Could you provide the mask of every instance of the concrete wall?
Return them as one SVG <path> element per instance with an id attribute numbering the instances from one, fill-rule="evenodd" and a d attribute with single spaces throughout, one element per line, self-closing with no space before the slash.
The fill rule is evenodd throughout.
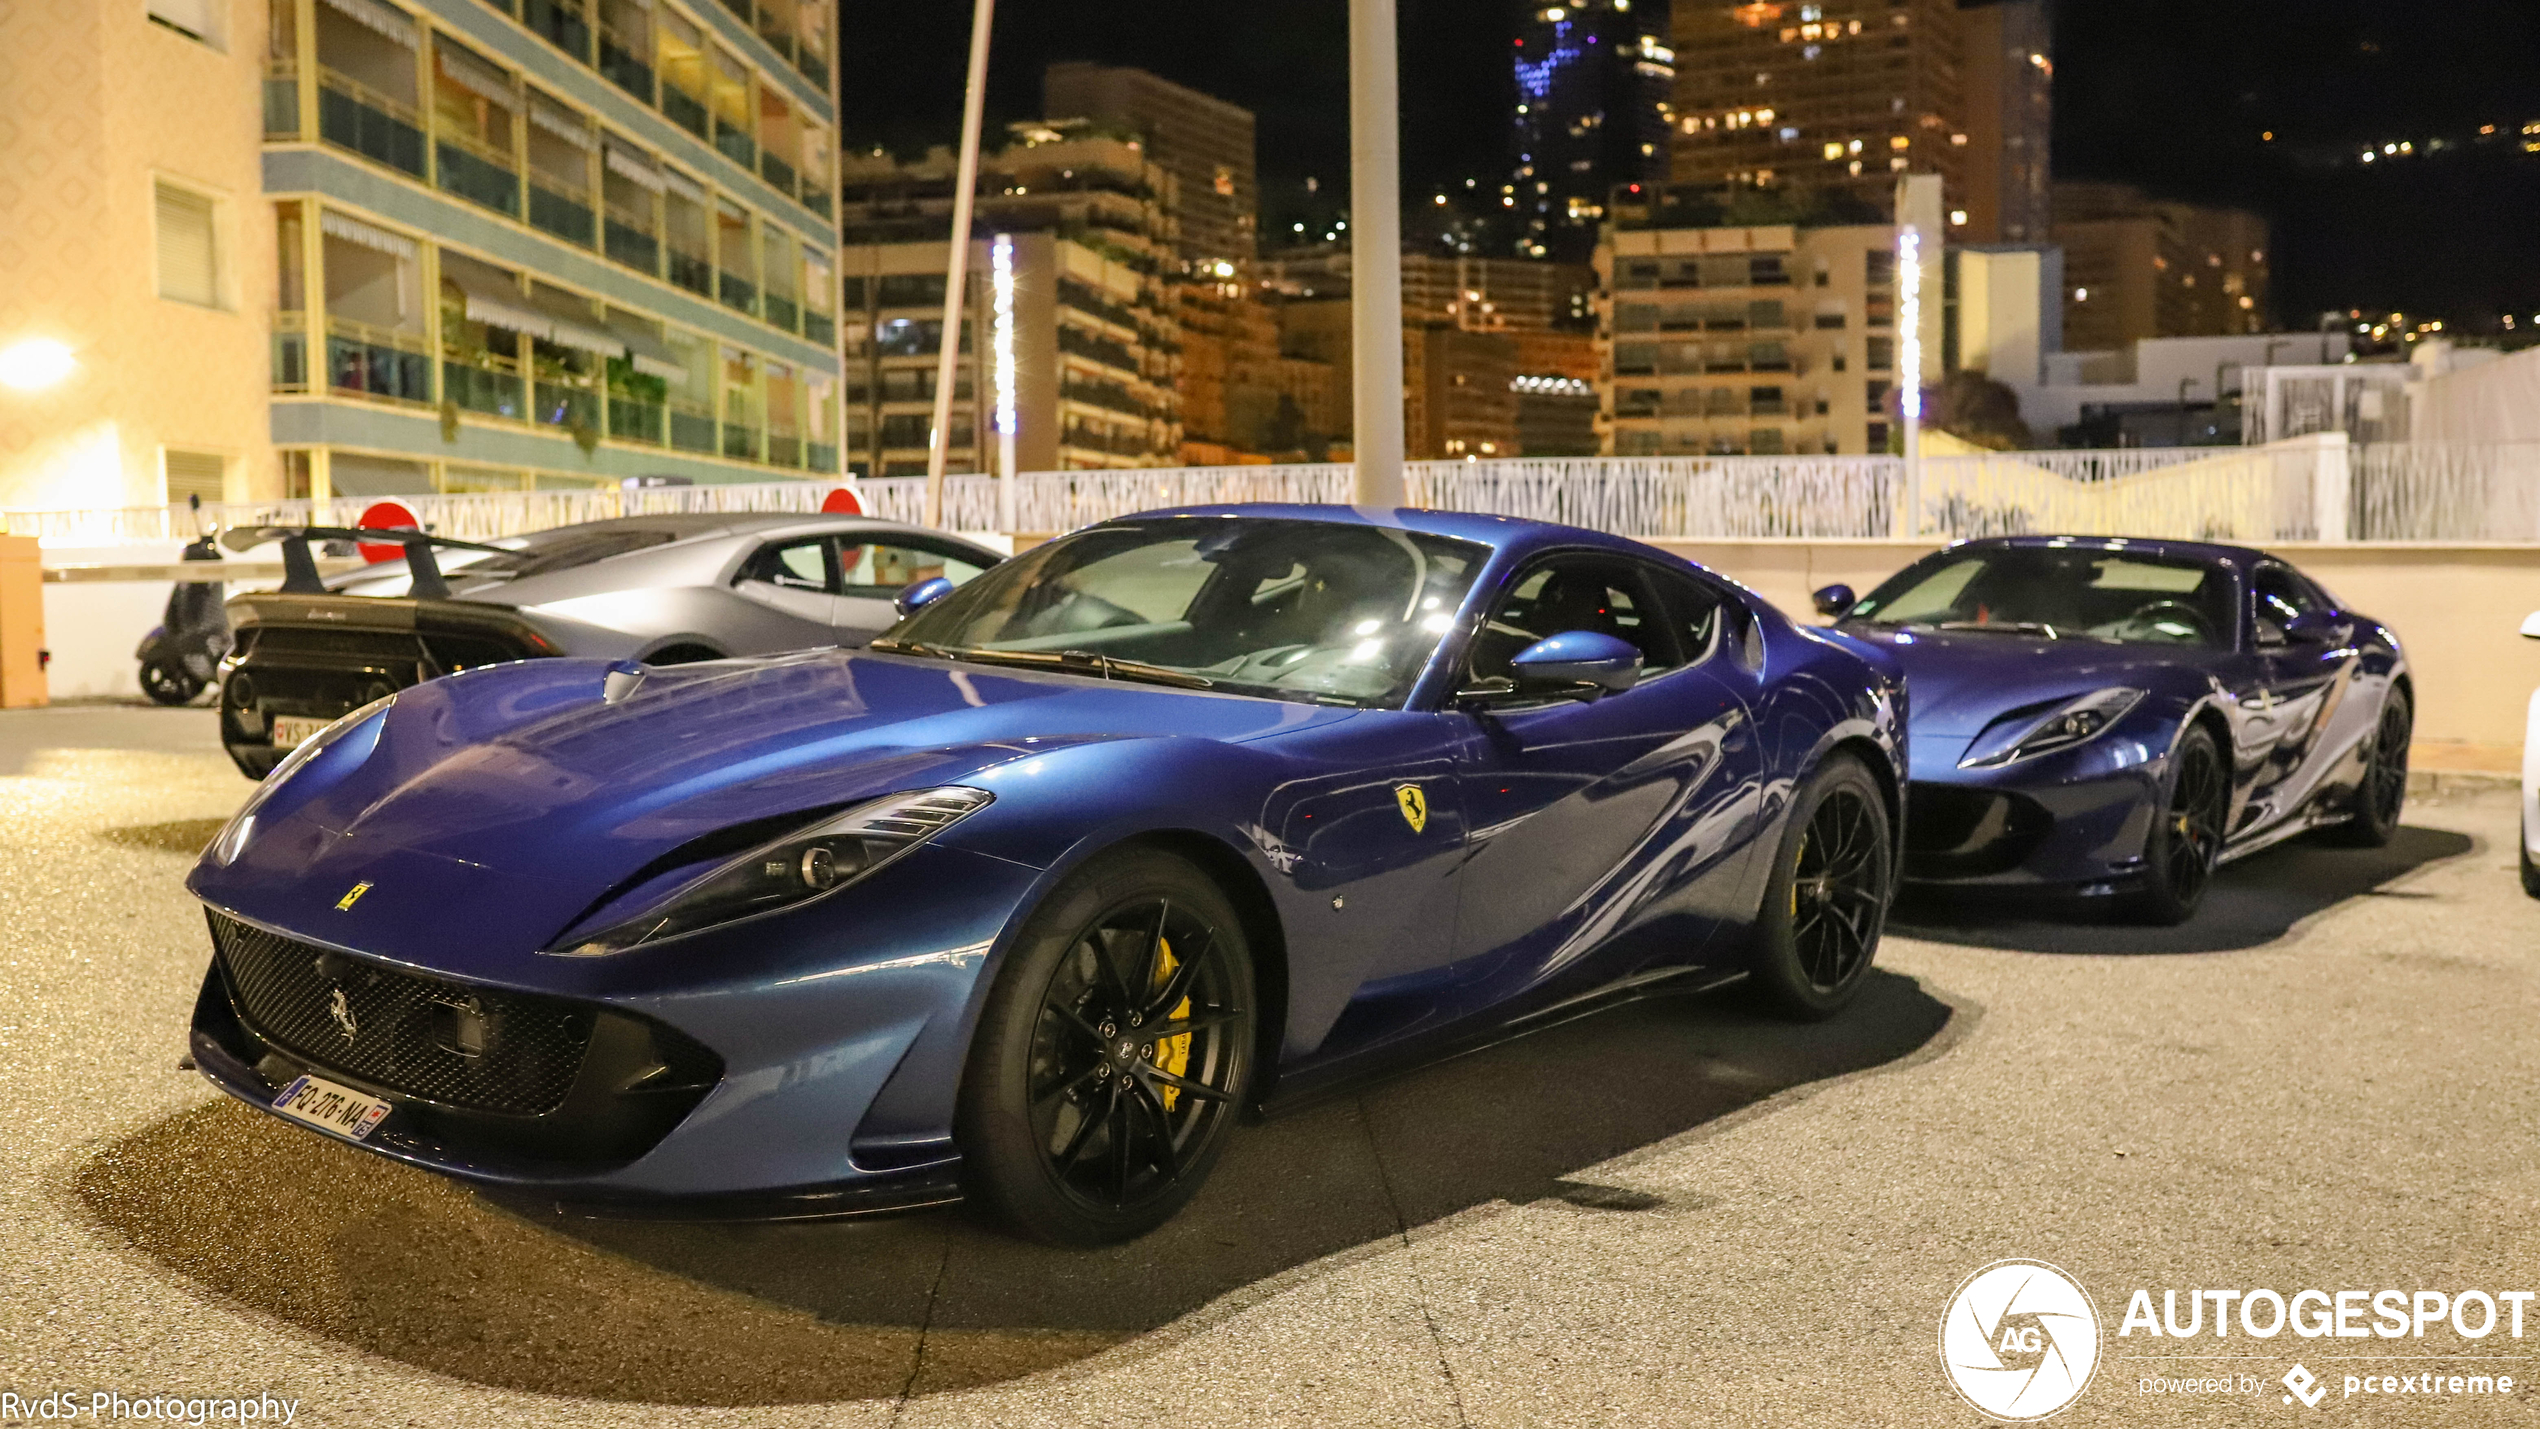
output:
<path id="1" fill-rule="evenodd" d="M 2269 547 L 2318 580 L 2345 604 L 2391 625 L 2403 642 L 2417 682 L 2417 746 L 2420 759 L 2436 768 L 2517 770 L 2528 699 L 2540 682 L 2540 642 L 2518 638 L 2521 620 L 2540 608 L 2540 548 L 2520 546 L 2329 545 L 2286 543 Z M 1803 623 L 1821 623 L 1809 596 L 1818 587 L 1843 582 L 1862 592 L 1936 546 L 1932 544 L 1882 541 L 1787 541 L 1740 543 L 1660 541 L 1652 543 L 1739 580 Z"/>

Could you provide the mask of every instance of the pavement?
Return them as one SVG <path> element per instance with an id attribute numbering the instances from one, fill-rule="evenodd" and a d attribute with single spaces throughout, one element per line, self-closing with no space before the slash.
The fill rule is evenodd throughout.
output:
<path id="1" fill-rule="evenodd" d="M 2516 884 L 2511 793 L 2452 782 L 2418 793 L 2399 841 L 2376 852 L 2291 844 L 2225 869 L 2202 917 L 2177 931 L 1918 898 L 1902 906 L 1863 1001 L 1832 1023 L 1798 1029 L 1753 1018 L 1724 996 L 1645 1003 L 1420 1071 L 1244 1132 L 1202 1196 L 1171 1226 L 1135 1244 L 1089 1255 L 1018 1244 L 959 1210 L 855 1222 L 707 1227 L 527 1214 L 259 1116 L 175 1068 L 207 950 L 201 915 L 179 886 L 190 859 L 249 788 L 219 755 L 207 711 L 96 707 L 0 714 L 0 1286 L 0 1399 L 64 1392 L 291 1399 L 312 1425 L 1973 1425 L 1986 1421 L 1952 1392 L 1936 1347 L 1943 1309 L 1968 1274 L 2003 1257 L 2052 1261 L 2089 1289 L 2103 1326 L 2098 1374 L 2058 1424 L 2243 1424 L 2339 1413 L 2375 1422 L 2527 1423 L 2540 1337 L 2465 1339 L 2443 1326 L 2398 1340 L 2117 1336 L 2134 1289 L 2176 1289 L 2540 1290 L 2533 1025 L 2540 909 Z M 2510 1396 L 2346 1396 L 2346 1375 L 2513 1374 Z M 2279 1380 L 2299 1358 L 2330 1387 L 2318 1411 L 2291 1403 Z"/>

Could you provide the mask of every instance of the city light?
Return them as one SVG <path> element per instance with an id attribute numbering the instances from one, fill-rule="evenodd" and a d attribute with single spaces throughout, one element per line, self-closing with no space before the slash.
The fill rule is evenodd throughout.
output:
<path id="1" fill-rule="evenodd" d="M 1001 233 L 993 241 L 991 254 L 994 312 L 993 346 L 995 405 L 994 426 L 1000 437 L 1010 442 L 1017 429 L 1015 344 L 1014 339 L 1015 287 L 1012 238 Z"/>
<path id="2" fill-rule="evenodd" d="M 76 365 L 71 349 L 58 341 L 31 337 L 0 350 L 0 384 L 19 391 L 36 391 L 54 386 L 69 376 Z"/>
<path id="3" fill-rule="evenodd" d="M 1898 353 L 1901 411 L 1908 423 L 1918 423 L 1922 415 L 1921 391 L 1922 355 L 1919 329 L 1921 289 L 1919 262 L 1921 238 L 1914 225 L 1901 226 L 1897 240 L 1898 321 L 1899 327 Z"/>

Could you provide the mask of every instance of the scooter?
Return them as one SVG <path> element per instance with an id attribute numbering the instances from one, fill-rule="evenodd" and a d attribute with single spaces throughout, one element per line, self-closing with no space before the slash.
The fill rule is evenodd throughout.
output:
<path id="1" fill-rule="evenodd" d="M 142 690 L 156 703 L 172 706 L 190 703 L 214 680 L 216 669 L 233 644 L 224 604 L 225 583 L 215 579 L 176 583 L 163 612 L 163 623 L 149 632 L 136 650 Z M 181 558 L 186 561 L 218 561 L 223 558 L 213 538 L 205 536 L 185 547 Z"/>

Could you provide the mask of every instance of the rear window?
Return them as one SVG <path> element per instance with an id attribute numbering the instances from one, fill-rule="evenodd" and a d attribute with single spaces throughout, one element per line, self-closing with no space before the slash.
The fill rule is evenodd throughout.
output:
<path id="1" fill-rule="evenodd" d="M 518 551 L 489 556 L 469 566 L 471 574 L 499 572 L 522 578 L 576 568 L 609 558 L 665 544 L 680 538 L 678 533 L 661 529 L 623 528 L 600 531 L 574 531 L 567 529 L 528 536 Z"/>

